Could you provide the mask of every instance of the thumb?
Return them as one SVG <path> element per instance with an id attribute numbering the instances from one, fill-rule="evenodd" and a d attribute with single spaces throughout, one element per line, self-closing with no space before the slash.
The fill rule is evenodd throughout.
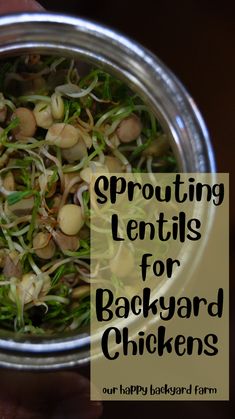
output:
<path id="1" fill-rule="evenodd" d="M 17 12 L 24 11 L 44 11 L 45 9 L 35 0 L 10 0 L 4 1 L 6 0 L 0 0 L 0 14 Z"/>

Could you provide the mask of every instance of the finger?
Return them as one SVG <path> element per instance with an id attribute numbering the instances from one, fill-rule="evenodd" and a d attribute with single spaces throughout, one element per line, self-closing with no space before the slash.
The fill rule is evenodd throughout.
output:
<path id="1" fill-rule="evenodd" d="M 45 9 L 35 0 L 8 0 L 6 1 L 1 1 L 0 4 L 0 14 L 17 12 L 24 11 L 44 11 Z"/>

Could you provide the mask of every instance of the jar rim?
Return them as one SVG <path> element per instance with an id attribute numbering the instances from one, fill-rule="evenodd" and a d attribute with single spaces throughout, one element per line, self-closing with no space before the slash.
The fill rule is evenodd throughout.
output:
<path id="1" fill-rule="evenodd" d="M 216 172 L 215 160 L 208 132 L 202 117 L 193 100 L 172 72 L 151 52 L 136 42 L 107 27 L 85 19 L 77 18 L 62 14 L 46 13 L 18 13 L 0 17 L 0 55 L 10 55 L 33 49 L 68 54 L 75 54 L 97 64 L 102 65 L 129 83 L 142 97 L 167 128 L 172 138 L 173 148 L 181 164 L 182 171 L 194 173 L 199 172 Z M 24 368 L 55 368 L 83 363 L 88 360 L 89 335 L 77 336 L 64 339 L 48 340 L 35 343 L 27 341 L 21 342 L 10 338 L 0 337 L 0 365 Z M 30 356 L 24 356 L 27 352 Z M 44 358 L 38 354 L 44 354 Z"/>

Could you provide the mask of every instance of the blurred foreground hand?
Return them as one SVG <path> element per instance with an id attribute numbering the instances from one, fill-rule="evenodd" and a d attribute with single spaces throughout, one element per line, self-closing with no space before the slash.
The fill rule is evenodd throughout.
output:
<path id="1" fill-rule="evenodd" d="M 0 0 L 0 14 L 17 12 L 24 11 L 42 11 L 45 9 L 35 0 Z"/>

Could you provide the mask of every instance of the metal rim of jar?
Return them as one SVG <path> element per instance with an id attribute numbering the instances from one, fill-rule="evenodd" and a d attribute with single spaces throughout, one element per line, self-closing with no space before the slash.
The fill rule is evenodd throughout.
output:
<path id="1" fill-rule="evenodd" d="M 160 120 L 164 128 L 170 135 L 173 150 L 177 158 L 181 171 L 195 173 L 199 172 L 214 173 L 216 169 L 214 156 L 206 126 L 193 100 L 182 85 L 170 70 L 154 55 L 144 47 L 113 30 L 98 24 L 86 20 L 63 15 L 48 13 L 23 13 L 4 16 L 0 18 L 0 56 L 23 54 L 31 51 L 44 53 L 75 56 L 97 65 L 104 66 L 106 70 L 111 72 L 128 83 L 133 90 L 137 92 Z M 56 339 L 33 341 L 28 338 L 16 339 L 13 334 L 9 336 L 2 331 L 0 337 L 0 366 L 22 369 L 55 369 L 85 364 L 89 359 L 89 336 L 85 334 Z"/>

